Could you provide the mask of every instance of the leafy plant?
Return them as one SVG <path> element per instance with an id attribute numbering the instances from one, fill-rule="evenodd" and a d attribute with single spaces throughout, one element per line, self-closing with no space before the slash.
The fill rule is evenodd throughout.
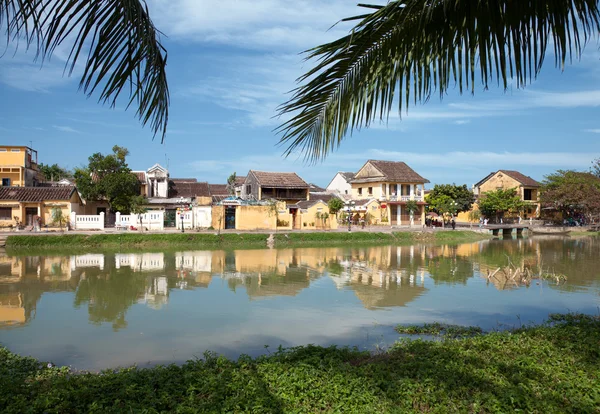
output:
<path id="1" fill-rule="evenodd" d="M 78 87 L 89 96 L 99 91 L 99 101 L 115 106 L 117 99 L 125 89 L 129 94 L 129 104 L 137 104 L 136 115 L 144 126 L 149 122 L 154 133 L 165 137 L 168 119 L 169 95 L 166 74 L 166 51 L 159 40 L 160 34 L 151 21 L 145 1 L 141 0 L 118 1 L 114 0 L 101 1 L 41 0 L 0 0 L 0 28 L 8 43 L 24 41 L 27 48 L 32 47 L 36 58 L 40 57 L 42 61 L 50 60 L 57 47 L 67 46 L 66 72 L 70 75 L 78 65 L 82 63 L 83 74 Z"/>
<path id="2" fill-rule="evenodd" d="M 483 215 L 489 218 L 495 217 L 497 222 L 506 212 L 515 213 L 522 210 L 525 205 L 522 201 L 515 188 L 510 189 L 499 189 L 484 193 L 479 202 L 479 209 Z"/>
<path id="3" fill-rule="evenodd" d="M 498 82 L 505 90 L 509 87 L 523 87 L 541 72 L 547 51 L 551 51 L 555 65 L 562 70 L 571 59 L 581 57 L 586 43 L 600 33 L 600 8 L 597 0 L 529 1 L 499 0 L 494 2 L 409 0 L 387 2 L 383 5 L 361 4 L 368 12 L 342 20 L 357 22 L 349 34 L 339 39 L 309 49 L 307 58 L 316 64 L 298 79 L 298 86 L 289 100 L 280 106 L 279 115 L 288 119 L 276 129 L 282 136 L 280 142 L 287 144 L 286 155 L 300 149 L 312 161 L 324 158 L 339 145 L 348 133 L 384 119 L 395 107 L 398 113 L 404 112 L 410 103 L 426 103 L 437 92 L 441 98 L 450 90 L 458 86 L 458 92 L 475 93 L 479 81 L 485 90 L 492 83 Z M 340 19 L 333 16 L 332 23 Z"/>
<path id="4" fill-rule="evenodd" d="M 343 209 L 344 205 L 344 203 L 341 199 L 337 197 L 332 197 L 328 202 L 329 213 L 334 215 L 338 213 L 339 211 Z"/>
<path id="5" fill-rule="evenodd" d="M 60 227 L 60 228 L 62 232 L 63 226 L 68 225 L 70 218 L 66 215 L 64 213 L 62 209 L 58 207 L 54 207 L 51 211 L 51 215 L 52 221 L 53 224 Z"/>

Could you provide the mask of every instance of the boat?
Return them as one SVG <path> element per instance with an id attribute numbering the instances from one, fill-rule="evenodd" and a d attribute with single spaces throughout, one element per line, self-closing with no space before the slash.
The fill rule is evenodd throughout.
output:
<path id="1" fill-rule="evenodd" d="M 568 235 L 571 231 L 571 229 L 567 227 L 543 226 L 539 226 L 541 227 L 532 227 L 529 229 L 533 234 L 548 235 Z"/>

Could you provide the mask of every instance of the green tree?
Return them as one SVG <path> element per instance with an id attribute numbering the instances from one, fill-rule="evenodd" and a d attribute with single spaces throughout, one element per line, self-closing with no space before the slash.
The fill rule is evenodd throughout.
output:
<path id="1" fill-rule="evenodd" d="M 439 205 L 438 199 L 443 196 L 446 196 L 456 203 L 456 213 L 465 212 L 470 210 L 475 200 L 475 195 L 468 188 L 465 184 L 461 185 L 451 184 L 442 184 L 440 185 L 436 184 L 427 197 L 427 201 L 432 205 Z M 448 200 L 445 197 L 444 200 Z"/>
<path id="2" fill-rule="evenodd" d="M 131 171 L 125 160 L 129 152 L 125 147 L 113 146 L 113 154 L 104 155 L 100 153 L 96 153 L 89 157 L 88 166 L 76 169 L 74 175 L 77 187 L 84 199 L 92 201 L 107 201 L 112 212 L 130 213 L 135 206 L 140 203 L 140 184 L 137 178 Z"/>
<path id="3" fill-rule="evenodd" d="M 445 194 L 441 194 L 436 197 L 432 199 L 430 194 L 427 198 L 427 202 L 429 206 L 429 209 L 434 211 L 439 214 L 443 217 L 443 225 L 444 225 L 448 215 L 453 216 L 458 213 L 458 203 L 449 196 Z"/>
<path id="4" fill-rule="evenodd" d="M 128 93 L 129 105 L 137 104 L 136 115 L 145 126 L 149 121 L 154 134 L 160 133 L 164 141 L 168 119 L 169 95 L 166 73 L 167 52 L 160 42 L 160 33 L 151 21 L 145 0 L 0 0 L 0 29 L 5 35 L 8 42 L 25 42 L 27 48 L 33 48 L 42 61 L 49 60 L 58 47 L 66 44 L 70 49 L 65 68 L 70 76 L 77 65 L 83 63 L 83 73 L 79 86 L 89 97 L 95 92 L 99 93 L 99 101 L 115 106 L 118 98 L 124 90 Z M 0 56 L 11 56 L 7 53 Z"/>
<path id="5" fill-rule="evenodd" d="M 587 172 L 581 172 L 560 170 L 555 173 L 548 175 L 542 183 L 540 198 L 542 205 L 549 207 L 553 207 L 566 214 L 575 210 L 581 210 L 584 214 L 588 216 L 600 214 L 600 177 L 594 174 Z"/>
<path id="6" fill-rule="evenodd" d="M 600 177 L 600 157 L 592 162 L 592 167 L 591 171 L 595 176 Z"/>
<path id="7" fill-rule="evenodd" d="M 279 115 L 292 115 L 276 129 L 282 135 L 280 142 L 287 145 L 286 155 L 300 149 L 312 161 L 323 158 L 337 147 L 349 132 L 385 119 L 395 106 L 400 115 L 410 104 L 425 103 L 437 92 L 441 99 L 450 89 L 475 93 L 476 86 L 480 81 L 484 90 L 497 81 L 505 89 L 512 87 L 522 88 L 536 78 L 542 67 L 548 49 L 553 53 L 555 66 L 562 70 L 571 59 L 580 57 L 587 42 L 600 32 L 600 8 L 597 0 L 560 0 L 549 2 L 545 0 L 518 1 L 512 0 L 485 1 L 469 0 L 396 0 L 383 5 L 360 5 L 369 9 L 367 13 L 343 20 L 358 21 L 347 36 L 308 50 L 307 58 L 317 63 L 298 79 L 299 86 L 294 90 L 290 100 L 280 106 Z"/>
<path id="8" fill-rule="evenodd" d="M 411 225 L 414 219 L 414 214 L 419 210 L 419 206 L 417 202 L 414 200 L 410 200 L 406 202 L 405 209 L 408 211 L 411 218 Z"/>
<path id="9" fill-rule="evenodd" d="M 337 197 L 332 197 L 328 202 L 329 213 L 332 214 L 337 214 L 344 207 L 344 203 L 341 199 Z"/>
<path id="10" fill-rule="evenodd" d="M 231 195 L 235 195 L 236 182 L 236 178 L 237 178 L 236 172 L 234 172 L 228 177 L 227 182 L 227 189 L 229 194 Z"/>
<path id="11" fill-rule="evenodd" d="M 39 166 L 40 171 L 44 176 L 47 181 L 58 181 L 64 178 L 69 179 L 73 177 L 72 173 L 66 169 L 61 167 L 57 164 L 49 165 L 41 163 Z"/>
<path id="12" fill-rule="evenodd" d="M 500 189 L 484 193 L 479 202 L 479 208 L 483 215 L 489 218 L 495 217 L 497 223 L 505 213 L 514 213 L 522 210 L 525 205 L 520 198 L 515 187 L 511 189 Z"/>

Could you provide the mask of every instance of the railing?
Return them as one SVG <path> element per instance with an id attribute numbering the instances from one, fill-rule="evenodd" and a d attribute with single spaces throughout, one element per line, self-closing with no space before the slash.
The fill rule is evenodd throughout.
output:
<path id="1" fill-rule="evenodd" d="M 132 228 L 130 227 L 138 228 L 142 227 L 147 230 L 164 230 L 164 211 L 153 211 L 138 215 L 139 214 L 121 215 L 120 213 L 116 213 L 116 217 L 115 226 L 118 228 Z"/>
<path id="2" fill-rule="evenodd" d="M 98 215 L 79 215 L 72 211 L 71 216 L 71 225 L 74 229 L 79 230 L 103 230 L 105 227 L 105 216 L 103 212 Z"/>
<path id="3" fill-rule="evenodd" d="M 380 201 L 400 201 L 405 202 L 411 200 L 422 202 L 424 201 L 424 197 L 420 195 L 416 195 L 412 196 L 408 195 L 396 196 L 395 195 L 387 196 L 385 195 L 380 197 Z"/>

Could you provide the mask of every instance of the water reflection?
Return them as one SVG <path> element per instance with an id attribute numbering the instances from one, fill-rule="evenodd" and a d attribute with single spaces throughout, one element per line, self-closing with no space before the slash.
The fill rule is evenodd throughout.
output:
<path id="1" fill-rule="evenodd" d="M 486 279 L 492 271 L 509 263 L 521 269 L 540 269 L 568 275 L 568 282 L 553 288 L 569 291 L 575 291 L 598 285 L 598 266 L 599 240 L 595 238 L 577 239 L 538 239 L 494 240 L 454 246 L 385 246 L 357 248 L 311 248 L 225 251 L 193 251 L 158 253 L 94 254 L 67 256 L 0 256 L 0 326 L 11 327 L 23 325 L 36 316 L 37 303 L 45 292 L 74 292 L 73 303 L 74 308 L 87 307 L 89 322 L 96 324 L 110 323 L 115 331 L 127 327 L 127 312 L 134 304 L 143 304 L 153 309 L 161 309 L 169 303 L 170 292 L 174 289 L 187 290 L 208 288 L 215 279 L 222 280 L 232 292 L 245 294 L 250 301 L 281 296 L 296 296 L 320 278 L 328 277 L 338 289 L 350 289 L 366 309 L 405 306 L 427 292 L 425 279 L 431 279 L 434 284 L 464 285 L 476 275 Z M 500 290 L 519 288 L 519 284 L 507 278 L 494 277 L 487 281 Z"/>

